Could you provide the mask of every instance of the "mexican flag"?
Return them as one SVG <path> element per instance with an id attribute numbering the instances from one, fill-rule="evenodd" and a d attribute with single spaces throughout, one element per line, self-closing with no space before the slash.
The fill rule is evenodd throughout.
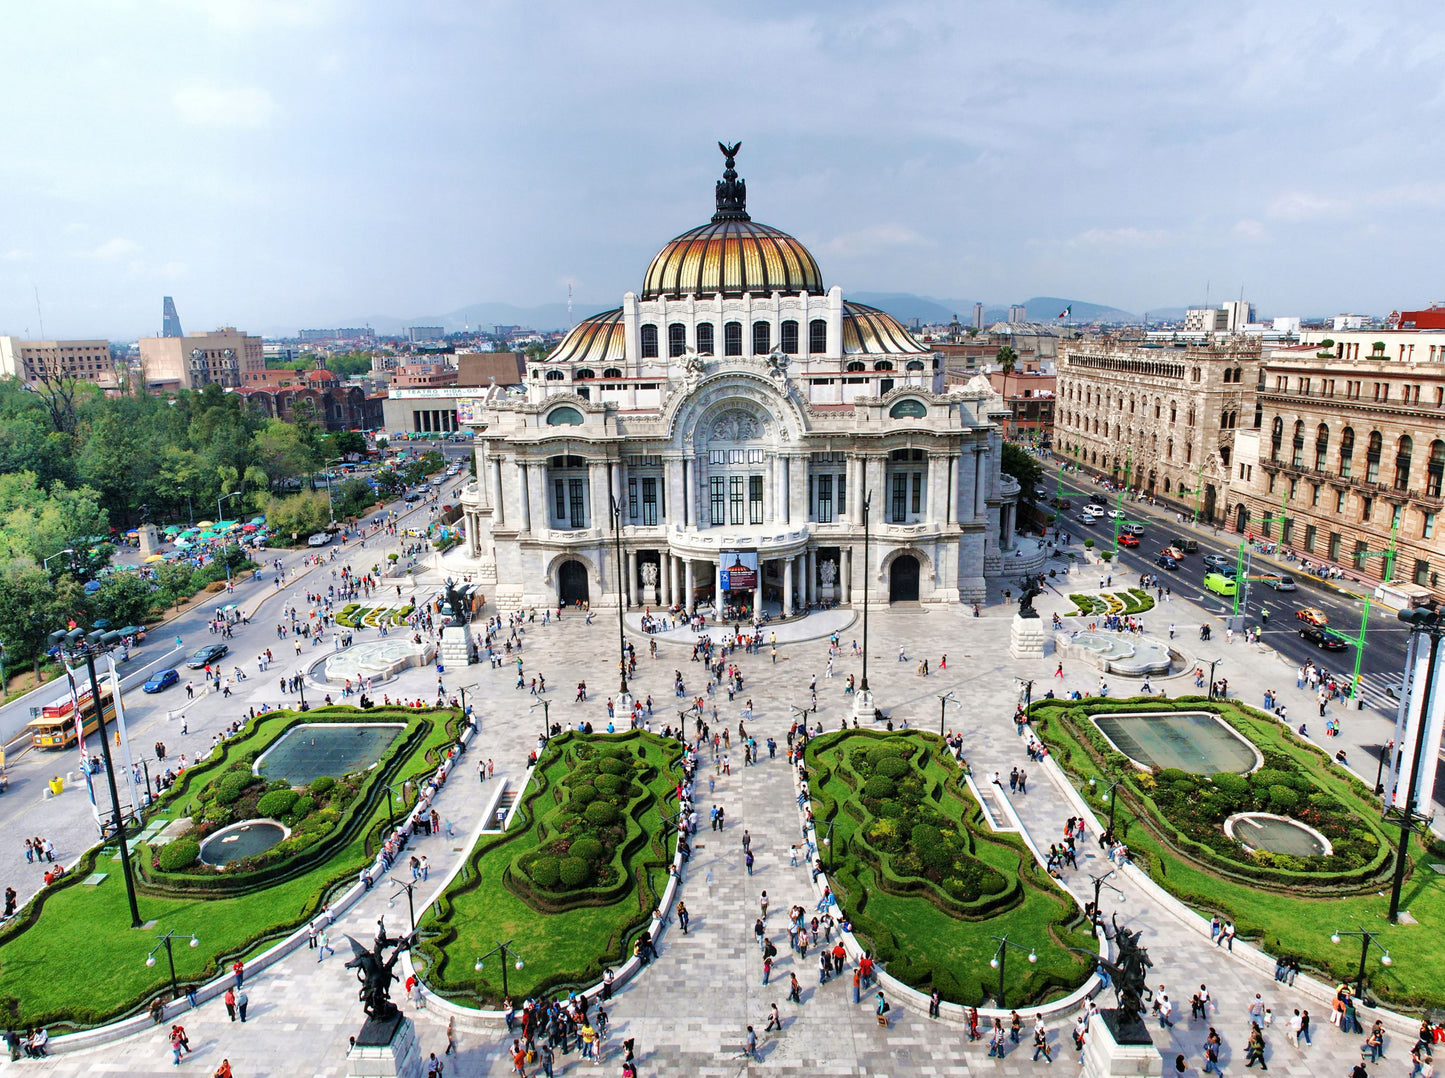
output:
<path id="1" fill-rule="evenodd" d="M 1057 317 L 1060 319 L 1065 319 L 1071 314 L 1072 306 L 1070 303 Z"/>

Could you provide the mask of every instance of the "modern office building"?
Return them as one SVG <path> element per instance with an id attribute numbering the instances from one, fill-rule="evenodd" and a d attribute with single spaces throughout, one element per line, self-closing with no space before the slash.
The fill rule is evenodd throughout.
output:
<path id="1" fill-rule="evenodd" d="M 28 383 L 51 379 L 71 378 L 95 383 L 105 388 L 118 388 L 124 370 L 118 370 L 111 354 L 109 342 L 102 339 L 62 340 L 23 340 L 12 337 L 0 337 L 0 377 L 12 377 Z"/>
<path id="2" fill-rule="evenodd" d="M 163 321 L 162 336 L 168 338 L 179 338 L 184 336 L 177 309 L 172 296 L 164 296 L 163 301 Z"/>
<path id="3" fill-rule="evenodd" d="M 1027 322 L 1027 314 L 1026 305 L 1015 305 L 1009 306 L 1008 313 L 1008 322 L 1013 323 L 1022 323 Z"/>
<path id="4" fill-rule="evenodd" d="M 213 383 L 225 388 L 240 388 L 246 381 L 247 373 L 266 370 L 263 343 L 260 337 L 250 336 L 232 327 L 223 327 L 213 331 L 192 333 L 184 337 L 150 337 L 139 340 L 140 362 L 147 387 L 165 389 L 200 389 Z"/>
<path id="5" fill-rule="evenodd" d="M 940 360 L 887 313 L 843 299 L 800 240 L 750 218 L 732 147 L 716 192 L 713 219 L 666 243 L 619 307 L 582 320 L 547 357 L 529 362 L 524 384 L 509 391 L 494 385 L 461 413 L 464 428 L 475 432 L 477 479 L 462 494 L 467 539 L 447 564 L 474 577 L 501 606 L 580 602 L 690 608 L 709 601 L 732 617 L 746 619 L 762 608 L 790 614 L 812 604 L 859 602 L 865 586 L 875 601 L 952 602 L 983 599 L 986 577 L 1001 575 L 1014 539 L 1017 483 L 1000 472 L 1001 430 L 1008 409 L 983 378 L 948 388 Z"/>

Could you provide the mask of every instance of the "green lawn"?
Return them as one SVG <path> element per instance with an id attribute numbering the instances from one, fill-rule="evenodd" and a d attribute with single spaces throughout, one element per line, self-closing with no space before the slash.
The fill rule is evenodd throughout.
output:
<path id="1" fill-rule="evenodd" d="M 885 734 L 852 731 L 825 735 L 810 744 L 807 759 L 814 778 L 814 808 L 822 838 L 831 818 L 834 864 L 829 876 L 843 910 L 853 919 L 856 935 L 882 959 L 891 975 L 926 991 L 931 983 L 950 1001 L 978 1006 L 996 996 L 999 975 L 989 965 L 999 946 L 994 936 L 1005 936 L 1025 950 L 1010 949 L 1005 965 L 1005 1001 L 1011 1006 L 1042 1002 L 1068 994 L 1092 973 L 1094 962 L 1066 948 L 1095 949 L 1078 906 L 1037 867 L 1025 845 L 1016 836 L 991 833 L 952 759 L 936 736 L 915 731 Z M 1007 885 L 1003 900 L 986 903 L 976 917 L 960 916 L 921 894 L 898 893 L 899 881 L 885 887 L 880 863 L 859 853 L 873 815 L 862 807 L 865 786 L 851 770 L 847 759 L 856 748 L 893 743 L 905 738 L 929 755 L 922 772 L 929 810 L 946 818 L 969 846 L 971 856 L 996 873 Z M 1027 962 L 1027 948 L 1035 949 L 1037 964 Z"/>
<path id="2" fill-rule="evenodd" d="M 1379 951 L 1372 951 L 1367 967 L 1370 984 L 1388 1005 L 1404 1009 L 1445 1006 L 1445 970 L 1438 962 L 1440 931 L 1445 925 L 1445 885 L 1430 865 L 1445 862 L 1445 851 L 1423 852 L 1414 840 L 1411 872 L 1404 887 L 1402 904 L 1420 924 L 1392 927 L 1387 921 L 1389 880 L 1382 876 L 1361 887 L 1312 896 L 1307 887 L 1275 891 L 1226 877 L 1181 854 L 1140 822 L 1136 807 L 1126 797 L 1117 803 L 1115 825 L 1137 862 L 1160 885 L 1206 916 L 1217 913 L 1234 921 L 1240 936 L 1256 942 L 1272 955 L 1291 955 L 1327 980 L 1353 980 L 1359 966 L 1360 940 L 1348 936 L 1337 946 L 1328 939 L 1333 932 L 1365 929 L 1382 933 L 1378 941 L 1388 948 L 1394 964 L 1387 968 L 1379 962 Z M 1379 805 L 1365 787 L 1332 764 L 1324 753 L 1303 743 L 1271 717 L 1237 705 L 1244 718 L 1235 723 L 1261 750 L 1289 753 L 1311 772 L 1318 784 L 1366 818 L 1379 820 Z M 1049 721 L 1036 728 L 1102 822 L 1108 822 L 1108 805 L 1099 798 L 1103 785 L 1089 786 L 1087 780 L 1105 775 L 1077 738 L 1061 722 Z M 1205 699 L 1186 701 L 1195 710 L 1210 709 Z M 1049 701 L 1030 713 L 1043 715 L 1058 704 Z M 1157 698 L 1140 698 L 1139 703 L 1157 702 Z"/>
<path id="3" fill-rule="evenodd" d="M 482 974 L 473 969 L 476 959 L 507 940 L 525 963 L 520 971 L 509 965 L 507 987 L 515 1001 L 533 994 L 597 982 L 605 966 L 617 965 L 631 954 L 631 943 L 648 919 L 664 886 L 673 843 L 663 840 L 664 817 L 673 811 L 669 796 L 680 774 L 671 765 L 681 754 L 677 743 L 639 732 L 617 735 L 584 735 L 568 732 L 551 740 L 510 829 L 502 836 L 484 836 L 468 859 L 465 878 L 458 876 L 439 902 L 440 916 L 433 909 L 422 923 L 422 958 L 431 966 L 427 979 L 433 991 L 465 1003 L 496 1006 L 503 997 L 499 959 L 488 959 Z M 563 783 L 578 764 L 578 750 L 590 745 L 646 748 L 649 769 L 641 779 L 645 792 L 625 818 L 628 838 L 622 844 L 638 851 L 623 862 L 622 898 L 554 912 L 535 907 L 508 879 L 516 860 L 557 835 L 547 823 L 566 799 Z"/>
<path id="4" fill-rule="evenodd" d="M 154 967 L 144 965 L 158 934 L 172 929 L 183 937 L 174 948 L 177 978 L 183 982 L 208 980 L 237 957 L 255 954 L 305 921 L 337 886 L 348 884 L 371 859 L 387 819 L 385 794 L 373 802 L 357 835 L 320 866 L 290 880 L 243 895 L 227 896 L 158 894 L 150 891 L 138 879 L 138 902 L 142 920 L 157 922 L 152 930 L 132 930 L 120 866 L 112 851 L 92 851 L 68 883 L 45 894 L 43 904 L 32 904 L 33 924 L 23 911 L 0 937 L 0 1021 L 9 1026 L 87 1027 L 141 1010 L 159 990 L 169 995 L 169 972 L 163 948 Z M 176 814 L 212 768 L 223 767 L 234 755 L 269 743 L 294 715 L 281 711 L 257 720 L 258 730 L 228 743 L 225 758 L 197 768 L 183 795 L 162 806 L 163 813 Z M 401 776 L 429 774 L 438 759 L 436 752 L 455 739 L 455 712 L 422 712 L 436 720 L 420 748 L 401 763 Z M 86 886 L 81 882 L 92 869 L 109 874 L 99 886 Z M 378 708 L 364 715 L 379 722 L 398 717 Z M 195 949 L 186 945 L 192 932 L 201 940 Z M 404 713 L 415 721 L 417 712 Z"/>

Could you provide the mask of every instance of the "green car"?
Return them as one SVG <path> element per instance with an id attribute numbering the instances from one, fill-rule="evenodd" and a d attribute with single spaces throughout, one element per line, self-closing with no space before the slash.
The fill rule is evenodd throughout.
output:
<path id="1" fill-rule="evenodd" d="M 1237 584 L 1235 580 L 1219 572 L 1211 572 L 1204 577 L 1203 583 L 1205 588 L 1210 591 L 1222 596 L 1232 597 L 1236 594 Z"/>

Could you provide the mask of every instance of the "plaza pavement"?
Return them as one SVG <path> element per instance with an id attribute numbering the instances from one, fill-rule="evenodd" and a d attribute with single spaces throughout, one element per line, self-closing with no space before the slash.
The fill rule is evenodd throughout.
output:
<path id="1" fill-rule="evenodd" d="M 761 958 L 750 932 L 763 888 L 770 894 L 770 931 L 782 936 L 788 905 L 816 901 L 805 869 L 788 867 L 789 846 L 801 836 L 792 783 L 781 758 L 746 769 L 734 750 L 732 772 L 707 793 L 708 767 L 700 773 L 699 810 L 704 819 L 714 800 L 728 810 L 724 833 L 701 829 L 682 892 L 693 918 L 689 936 L 669 927 L 656 962 L 615 996 L 606 1067 L 620 1067 L 619 1041 L 636 1038 L 640 1074 L 1014 1075 L 1037 1067 L 1022 1044 L 1003 1061 L 991 1060 L 954 1025 L 932 1021 L 895 1001 L 892 1029 L 878 1029 L 869 1004 L 850 1004 L 850 975 L 819 988 L 815 958 L 802 963 L 803 1005 L 785 1002 L 792 959 L 784 945 L 770 986 L 761 986 Z M 964 706 L 945 721 L 965 734 L 965 754 L 980 777 L 1018 765 L 1030 772 L 1029 794 L 1012 798 L 1020 819 L 1038 846 L 1055 840 L 1075 805 L 1026 755 L 1011 721 L 1019 677 L 1035 678 L 1035 696 L 1050 688 L 1097 690 L 1098 672 L 1066 661 L 1063 683 L 1051 678 L 1057 658 L 1016 662 L 1007 655 L 1011 609 L 994 604 L 975 620 L 967 607 L 902 607 L 871 612 L 869 678 L 879 706 L 916 727 L 937 729 L 940 693 L 953 689 Z M 1246 1002 L 1259 990 L 1280 1021 L 1268 1034 L 1270 1071 L 1292 1075 L 1346 1074 L 1358 1057 L 1359 1038 L 1343 1036 L 1328 1023 L 1328 1006 L 1303 978 L 1294 990 L 1275 983 L 1243 944 L 1232 955 L 1210 945 L 1198 919 L 1175 909 L 1126 872 L 1110 879 L 1124 894 L 1105 893 L 1103 907 L 1142 932 L 1154 964 L 1151 985 L 1165 984 L 1180 1016 L 1173 1031 L 1153 1031 L 1168 1061 L 1184 1051 L 1195 1074 L 1207 1023 L 1188 1020 L 1187 999 L 1201 982 L 1209 985 L 1230 1071 L 1242 1068 Z M 344 1075 L 346 1037 L 361 1025 L 355 980 L 341 967 L 342 953 L 319 964 L 305 948 L 248 982 L 252 1017 L 244 1034 L 215 1002 L 181 1017 L 198 1052 L 182 1068 L 210 1073 L 226 1055 L 238 1077 L 265 1074 Z M 716 695 L 719 718 L 734 730 L 747 697 L 756 705 L 749 732 L 784 744 L 793 704 L 806 705 L 808 679 L 819 675 L 819 720 L 831 730 L 852 713 L 842 686 L 861 664 L 846 653 L 825 680 L 826 639 L 780 644 L 777 664 L 764 652 L 737 658 L 747 683 L 735 703 Z M 516 674 L 484 665 L 447 673 L 448 691 L 471 682 L 481 719 L 481 736 L 439 798 L 439 809 L 468 834 L 488 792 L 474 780 L 477 755 L 495 759 L 498 775 L 520 780 L 522 762 L 536 740 L 534 697 L 513 688 Z M 615 661 L 615 615 L 600 611 L 590 626 L 572 614 L 556 625 L 529 625 L 523 655 L 528 675 L 542 671 L 554 687 L 552 721 L 603 724 Z M 39 1074 L 147 1074 L 174 1071 L 159 1028 L 95 1049 L 14 1067 Z M 658 660 L 647 658 L 646 638 L 634 633 L 640 655 L 634 693 L 653 696 L 656 728 L 677 718 L 671 671 L 681 669 L 690 696 L 704 689 L 703 667 L 690 662 L 691 644 L 660 644 Z M 1233 691 L 1256 703 L 1264 687 L 1277 687 L 1295 715 L 1312 700 L 1265 650 L 1217 641 Z M 466 1023 L 447 1074 L 507 1074 L 509 1037 L 484 1023 Z M 391 889 L 382 884 L 338 921 L 334 934 L 369 939 L 382 912 L 393 930 L 402 926 L 406 902 L 386 908 Z M 1203 614 L 1181 599 L 1145 619 L 1155 625 L 1175 620 L 1185 650 Z M 432 837 L 421 843 L 437 880 L 464 851 L 465 842 Z M 1295 1006 L 1309 1007 L 1316 1041 L 1301 1053 L 1288 1044 L 1284 1024 Z M 417 1020 L 423 1055 L 443 1048 L 444 1021 L 407 1003 L 404 1009 Z M 1049 1020 L 1057 1067 L 1076 1070 L 1066 1014 Z M 390 693 L 434 697 L 435 674 L 425 669 L 403 674 Z M 1087 871 L 1102 871 L 1096 845 L 1086 842 L 1080 868 L 1065 881 L 1077 894 L 1092 893 Z M 1401 1073 L 1409 1041 L 1393 1036 L 1389 1060 L 1371 1073 Z M 747 1024 L 758 1029 L 762 1062 L 749 1064 L 741 1055 Z M 763 1034 L 768 1004 L 777 999 L 785 1020 L 782 1034 Z M 750 878 L 743 867 L 740 841 L 746 826 L 758 861 Z M 1385 719 L 1365 711 L 1347 721 L 1366 736 Z M 274 680 L 250 682 L 254 699 L 277 702 Z M 593 694 L 588 704 L 572 704 L 570 687 L 585 677 Z M 1067 601 L 1051 592 L 1035 602 L 1045 619 Z M 1193 686 L 1166 680 L 1155 684 L 1176 696 Z M 1058 586 L 1063 594 L 1095 575 L 1092 570 Z M 925 655 L 936 672 L 925 680 L 914 671 Z M 843 631 L 846 646 L 861 626 Z M 566 1070 L 583 1068 L 572 1055 Z M 527 941 L 513 943 L 525 958 Z"/>

